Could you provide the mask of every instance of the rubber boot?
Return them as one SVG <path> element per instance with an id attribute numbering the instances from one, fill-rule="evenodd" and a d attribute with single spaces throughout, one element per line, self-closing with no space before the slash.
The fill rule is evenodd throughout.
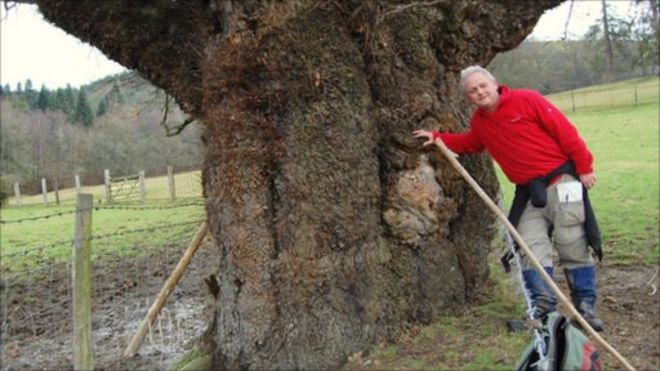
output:
<path id="1" fill-rule="evenodd" d="M 533 319 L 542 319 L 549 313 L 555 310 L 557 301 L 553 292 L 541 277 L 539 273 L 532 269 L 522 271 L 524 281 L 532 302 L 534 308 Z M 545 272 L 552 278 L 553 276 L 553 267 L 544 267 Z"/>
<path id="2" fill-rule="evenodd" d="M 570 269 L 564 269 L 570 289 L 573 304 L 578 311 L 595 331 L 603 331 L 604 326 L 603 322 L 598 316 L 595 310 L 595 306 L 597 297 L 595 270 L 595 266 L 587 266 Z"/>

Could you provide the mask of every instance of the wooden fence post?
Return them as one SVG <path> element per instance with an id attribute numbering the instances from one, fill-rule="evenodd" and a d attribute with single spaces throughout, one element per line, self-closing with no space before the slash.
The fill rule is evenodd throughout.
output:
<path id="1" fill-rule="evenodd" d="M 173 170 L 173 166 L 167 166 L 169 190 L 172 203 L 173 202 L 174 202 L 176 198 L 175 195 L 175 186 Z"/>
<path id="2" fill-rule="evenodd" d="M 168 277 L 156 299 L 152 304 L 131 341 L 124 352 L 124 357 L 131 357 L 135 356 L 150 328 L 153 322 L 156 318 L 164 305 L 167 299 L 174 289 L 197 251 L 201 245 L 209 229 L 208 222 L 204 221 L 199 227 L 192 240 L 171 275 Z"/>
<path id="3" fill-rule="evenodd" d="M 140 200 L 141 202 L 145 202 L 145 196 L 146 192 L 145 183 L 145 171 L 143 170 L 144 171 L 139 171 L 139 176 L 140 196 Z"/>
<path id="4" fill-rule="evenodd" d="M 15 200 L 17 208 L 22 206 L 20 190 L 20 186 L 18 182 L 15 182 L 14 185 Z"/>
<path id="5" fill-rule="evenodd" d="M 60 206 L 59 189 L 58 179 L 56 178 L 54 181 L 54 191 L 56 203 L 56 205 Z"/>
<path id="6" fill-rule="evenodd" d="M 574 112 L 576 111 L 574 95 L 574 91 L 571 91 L 570 94 L 571 100 L 572 112 Z"/>
<path id="7" fill-rule="evenodd" d="M 74 176 L 75 186 L 76 190 L 76 194 L 80 194 L 81 190 L 80 178 L 78 174 L 77 174 L 75 175 Z"/>
<path id="8" fill-rule="evenodd" d="M 47 206 L 48 206 L 47 186 L 46 180 L 45 178 L 42 178 L 41 181 L 42 192 L 44 205 Z"/>
<path id="9" fill-rule="evenodd" d="M 73 246 L 72 278 L 73 314 L 74 353 L 73 362 L 74 370 L 93 370 L 92 317 L 91 298 L 91 290 L 92 284 L 91 273 L 92 269 L 91 258 L 91 234 L 93 199 L 93 194 L 78 194 L 77 201 Z"/>
<path id="10" fill-rule="evenodd" d="M 111 186 L 110 177 L 110 173 L 109 169 L 105 169 L 104 174 L 104 179 L 106 195 L 106 199 L 107 203 L 111 203 L 112 201 Z"/>

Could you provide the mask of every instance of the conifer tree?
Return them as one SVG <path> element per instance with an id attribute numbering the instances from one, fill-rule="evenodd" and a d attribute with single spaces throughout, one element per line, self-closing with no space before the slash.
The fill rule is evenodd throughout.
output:
<path id="1" fill-rule="evenodd" d="M 111 90 L 109 94 L 112 98 L 112 103 L 121 104 L 125 103 L 124 102 L 124 98 L 117 83 L 117 81 L 115 81 Z"/>
<path id="2" fill-rule="evenodd" d="M 26 80 L 25 81 L 25 100 L 30 108 L 31 109 L 36 109 L 37 107 L 37 101 L 39 98 L 37 93 L 32 85 L 32 80 L 28 79 Z"/>
<path id="3" fill-rule="evenodd" d="M 25 99 L 30 109 L 37 109 L 38 93 L 34 90 L 33 85 L 31 79 L 26 79 L 25 84 L 25 94 L 24 92 Z"/>
<path id="4" fill-rule="evenodd" d="M 73 116 L 75 105 L 75 99 L 73 90 L 69 83 L 63 91 L 63 96 L 61 109 L 71 118 Z"/>
<path id="5" fill-rule="evenodd" d="M 80 89 L 76 106 L 73 116 L 73 122 L 80 125 L 84 127 L 92 127 L 94 118 L 93 112 L 87 99 L 85 94 L 84 89 Z"/>
<path id="6" fill-rule="evenodd" d="M 104 115 L 107 111 L 107 97 L 103 99 L 102 99 L 99 104 L 97 108 L 96 116 L 99 117 Z"/>
<path id="7" fill-rule="evenodd" d="M 42 86 L 37 99 L 37 106 L 40 110 L 45 111 L 49 109 L 50 109 L 50 94 L 49 90 L 44 86 L 46 85 L 42 85 Z"/>
<path id="8" fill-rule="evenodd" d="M 56 88 L 58 89 L 51 93 L 50 100 L 50 109 L 53 110 L 63 110 L 64 90 L 61 88 Z"/>

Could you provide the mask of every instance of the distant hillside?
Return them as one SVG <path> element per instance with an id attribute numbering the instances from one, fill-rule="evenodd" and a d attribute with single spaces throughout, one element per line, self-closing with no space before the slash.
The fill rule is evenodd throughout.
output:
<path id="1" fill-rule="evenodd" d="M 118 86 L 125 99 L 128 106 L 141 107 L 147 107 L 152 106 L 158 108 L 163 104 L 165 96 L 164 92 L 160 89 L 154 86 L 134 72 L 129 71 L 114 75 L 110 75 L 84 86 L 91 104 L 96 108 L 102 99 L 110 94 L 114 85 Z"/>
<path id="2" fill-rule="evenodd" d="M 0 100 L 0 120 L 2 127 L 0 147 L 0 189 L 12 193 L 13 182 L 20 182 L 23 193 L 39 192 L 41 178 L 46 178 L 49 184 L 58 183 L 60 187 L 72 186 L 74 174 L 79 174 L 86 185 L 103 182 L 103 170 L 108 169 L 115 175 L 134 174 L 143 169 L 151 175 L 163 174 L 169 164 L 180 170 L 201 167 L 201 152 L 200 131 L 196 124 L 189 125 L 180 135 L 167 138 L 161 123 L 164 117 L 165 93 L 131 71 L 109 76 L 77 89 L 59 89 L 55 91 L 45 91 L 28 90 L 9 92 L 4 88 Z M 180 125 L 186 117 L 170 98 L 166 124 L 172 127 Z M 92 115 L 90 124 L 85 124 L 86 115 Z"/>

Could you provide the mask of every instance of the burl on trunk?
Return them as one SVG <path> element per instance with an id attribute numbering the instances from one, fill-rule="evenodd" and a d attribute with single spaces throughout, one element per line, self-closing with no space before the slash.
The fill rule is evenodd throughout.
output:
<path id="1" fill-rule="evenodd" d="M 458 176 L 436 152 L 423 150 L 410 134 L 416 128 L 462 131 L 468 123 L 468 111 L 457 85 L 458 70 L 470 64 L 487 64 L 496 53 L 516 46 L 529 33 L 544 10 L 558 4 L 560 0 L 518 1 L 331 1 L 311 0 L 289 1 L 248 0 L 242 1 L 88 1 L 38 0 L 39 7 L 49 21 L 98 47 L 113 59 L 137 71 L 175 98 L 183 110 L 203 124 L 206 149 L 203 178 L 209 223 L 217 245 L 219 286 L 211 335 L 215 367 L 263 369 L 326 368 L 341 364 L 349 355 L 413 322 L 429 322 L 442 312 L 465 305 L 487 277 L 486 257 L 493 234 L 493 220 Z M 498 191 L 490 160 L 484 156 L 464 157 L 463 163 L 492 196 Z"/>

